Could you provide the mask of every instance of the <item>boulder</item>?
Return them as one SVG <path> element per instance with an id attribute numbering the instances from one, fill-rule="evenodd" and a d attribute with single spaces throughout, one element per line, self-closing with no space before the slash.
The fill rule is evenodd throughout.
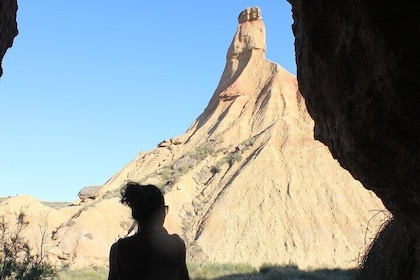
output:
<path id="1" fill-rule="evenodd" d="M 159 148 L 169 147 L 171 145 L 171 141 L 166 139 L 164 140 L 157 145 L 158 149 Z"/>
<path id="2" fill-rule="evenodd" d="M 78 194 L 79 197 L 82 201 L 83 202 L 89 199 L 96 199 L 98 196 L 99 192 L 102 187 L 103 186 L 88 186 L 81 189 Z"/>

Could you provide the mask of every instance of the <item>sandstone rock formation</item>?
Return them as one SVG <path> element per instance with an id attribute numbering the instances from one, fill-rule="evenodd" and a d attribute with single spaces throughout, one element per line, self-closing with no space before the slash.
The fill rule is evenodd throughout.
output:
<path id="1" fill-rule="evenodd" d="M 197 263 L 210 262 L 249 263 L 258 267 L 261 263 L 295 264 L 302 268 L 315 267 L 355 267 L 373 232 L 377 231 L 383 207 L 380 201 L 372 192 L 368 191 L 335 161 L 323 144 L 313 139 L 313 122 L 306 109 L 304 101 L 298 90 L 296 78 L 280 66 L 265 58 L 265 29 L 260 10 L 254 7 L 240 14 L 238 28 L 227 53 L 226 65 L 219 84 L 204 111 L 183 135 L 176 138 L 176 142 L 168 140 L 151 151 L 142 153 L 104 184 L 97 200 L 78 206 L 54 231 L 52 238 L 56 245 L 56 253 L 63 262 L 73 267 L 92 265 L 101 266 L 106 265 L 110 244 L 126 234 L 132 223 L 129 210 L 118 203 L 119 188 L 127 181 L 153 182 L 164 190 L 167 203 L 170 208 L 165 224 L 168 230 L 179 234 L 187 241 L 188 261 Z"/>
<path id="2" fill-rule="evenodd" d="M 86 186 L 79 191 L 78 196 L 81 200 L 83 202 L 84 202 L 90 199 L 96 199 L 102 186 Z"/>
<path id="3" fill-rule="evenodd" d="M 2 77 L 3 71 L 1 63 L 4 56 L 8 48 L 12 46 L 14 38 L 18 35 L 17 25 L 16 18 L 18 6 L 16 0 L 2 0 L 0 3 L 0 77 Z"/>
<path id="4" fill-rule="evenodd" d="M 342 2 L 289 0 L 293 7 L 295 41 L 299 88 L 306 100 L 309 112 L 315 120 L 315 137 L 327 145 L 335 158 L 357 179 L 361 181 L 366 188 L 374 191 L 392 213 L 396 221 L 392 228 L 401 227 L 397 232 L 404 235 L 411 245 L 408 255 L 392 262 L 398 270 L 413 271 L 406 266 L 413 261 L 407 261 L 419 254 L 418 239 L 420 235 L 420 146 L 420 83 L 418 66 L 420 62 L 420 5 L 414 1 L 371 1 L 359 0 Z M 389 271 L 390 263 L 384 259 L 373 262 L 378 266 L 378 271 Z M 377 255 L 394 255 L 389 244 L 379 246 L 386 250 Z M 376 275 L 377 279 L 396 279 L 391 273 L 386 277 Z M 393 245 L 395 250 L 402 250 L 398 243 Z M 398 279 L 411 279 L 405 273 Z M 417 256 L 417 268 L 420 260 Z M 394 242 L 402 237 L 395 237 Z"/>
<path id="5" fill-rule="evenodd" d="M 238 17 L 238 21 L 240 24 L 249 21 L 258 20 L 262 20 L 261 10 L 257 7 L 251 7 L 253 8 L 248 8 L 240 13 Z"/>

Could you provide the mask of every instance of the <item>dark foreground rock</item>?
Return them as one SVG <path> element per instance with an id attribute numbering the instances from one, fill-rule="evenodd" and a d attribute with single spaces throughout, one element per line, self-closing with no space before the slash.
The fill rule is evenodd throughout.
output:
<path id="1" fill-rule="evenodd" d="M 418 1 L 374 0 L 334 1 L 330 0 L 314 1 L 290 0 L 293 12 L 298 83 L 300 91 L 305 98 L 309 112 L 315 121 L 315 137 L 327 145 L 333 155 L 340 163 L 346 169 L 368 189 L 373 190 L 382 200 L 384 204 L 392 213 L 397 223 L 385 233 L 405 234 L 406 243 L 414 247 L 420 231 L 420 134 L 420 81 L 419 76 L 420 54 L 420 5 Z M 409 250 L 411 256 L 406 256 L 405 263 L 417 263 L 406 259 L 413 258 L 419 253 Z M 404 271 L 404 279 L 415 270 L 415 264 L 408 273 Z M 379 242 L 387 242 L 388 238 L 378 238 Z M 408 267 L 399 267 L 402 271 Z"/>
<path id="2" fill-rule="evenodd" d="M 1 0 L 0 3 L 0 78 L 3 72 L 1 64 L 3 58 L 8 48 L 12 46 L 14 38 L 17 36 L 18 32 L 16 18 L 18 6 L 16 0 Z"/>

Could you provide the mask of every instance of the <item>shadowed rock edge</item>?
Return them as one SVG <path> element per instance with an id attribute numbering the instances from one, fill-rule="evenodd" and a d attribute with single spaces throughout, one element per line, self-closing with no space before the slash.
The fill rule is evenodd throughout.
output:
<path id="1" fill-rule="evenodd" d="M 305 99 L 310 114 L 315 121 L 315 137 L 327 145 L 333 155 L 339 162 L 346 169 L 368 189 L 373 190 L 393 214 L 395 222 L 387 226 L 393 227 L 381 233 L 387 235 L 390 230 L 405 235 L 398 237 L 407 240 L 407 244 L 417 244 L 420 231 L 420 144 L 420 83 L 418 66 L 420 62 L 420 30 L 418 26 L 420 19 L 420 5 L 414 1 L 369 1 L 359 0 L 343 2 L 322 0 L 318 1 L 288 0 L 292 4 L 298 81 L 300 90 Z M 405 280 L 415 276 L 419 269 L 418 246 L 413 245 L 414 251 L 407 256 L 410 260 L 406 267 L 394 266 L 402 274 L 395 273 Z M 389 239 L 378 236 L 377 242 L 388 243 Z M 391 276 L 383 275 L 379 279 L 390 279 Z M 379 262 L 370 261 L 368 263 L 374 265 Z M 417 265 L 408 267 L 410 262 Z M 385 250 L 385 254 L 394 254 Z"/>

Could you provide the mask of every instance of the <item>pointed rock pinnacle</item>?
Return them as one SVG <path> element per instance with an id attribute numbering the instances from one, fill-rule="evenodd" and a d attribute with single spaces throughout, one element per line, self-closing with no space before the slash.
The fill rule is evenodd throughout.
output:
<path id="1" fill-rule="evenodd" d="M 227 59 L 234 58 L 244 52 L 251 50 L 262 50 L 263 53 L 265 53 L 266 47 L 265 28 L 264 24 L 262 20 L 261 11 L 257 6 L 252 8 L 248 8 L 240 13 L 238 17 L 239 26 L 233 39 L 228 51 L 227 55 Z"/>
<path id="2" fill-rule="evenodd" d="M 248 8 L 240 13 L 238 19 L 238 26 L 226 56 L 226 65 L 221 78 L 220 82 L 210 103 L 206 110 L 210 112 L 214 110 L 220 101 L 229 101 L 241 96 L 258 94 L 261 85 L 264 85 L 277 69 L 277 65 L 265 59 L 266 41 L 265 26 L 262 20 L 261 11 L 257 6 L 252 8 Z"/>

